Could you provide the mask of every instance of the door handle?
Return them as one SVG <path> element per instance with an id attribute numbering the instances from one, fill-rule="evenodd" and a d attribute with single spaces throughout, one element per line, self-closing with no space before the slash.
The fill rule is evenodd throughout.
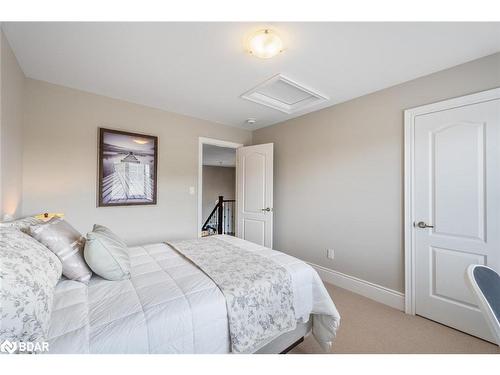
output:
<path id="1" fill-rule="evenodd" d="M 414 223 L 414 226 L 422 229 L 430 228 L 434 228 L 434 226 L 433 225 L 429 225 L 422 221 L 421 221 L 417 223 Z"/>
<path id="2" fill-rule="evenodd" d="M 265 208 L 260 209 L 264 212 L 269 212 L 273 211 L 273 209 L 269 207 Z"/>

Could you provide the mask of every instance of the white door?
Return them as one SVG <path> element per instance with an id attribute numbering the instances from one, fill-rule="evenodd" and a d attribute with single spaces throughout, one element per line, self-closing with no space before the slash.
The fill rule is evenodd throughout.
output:
<path id="1" fill-rule="evenodd" d="M 236 172 L 237 184 L 236 194 L 237 216 L 237 237 L 271 248 L 273 239 L 273 143 L 237 148 Z"/>
<path id="2" fill-rule="evenodd" d="M 497 94 L 496 99 L 452 108 L 447 108 L 416 116 L 414 122 L 414 204 L 415 274 L 415 313 L 487 340 L 493 340 L 486 323 L 466 283 L 465 274 L 469 264 L 485 264 L 500 272 L 500 100 Z"/>

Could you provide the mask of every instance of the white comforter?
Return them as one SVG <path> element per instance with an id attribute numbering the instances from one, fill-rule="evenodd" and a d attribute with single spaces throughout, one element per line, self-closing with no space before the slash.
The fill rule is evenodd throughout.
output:
<path id="1" fill-rule="evenodd" d="M 57 284 L 49 334 L 50 353 L 228 353 L 230 349 L 227 314 L 224 296 L 212 280 L 193 264 L 167 245 L 162 243 L 130 248 L 132 272 L 130 280 L 108 281 L 94 276 L 88 284 L 63 279 Z M 292 277 L 295 315 L 298 321 L 307 321 L 312 313 L 313 319 L 313 333 L 324 349 L 328 349 L 333 340 L 341 318 L 318 275 L 310 266 L 295 258 L 236 238 L 224 236 L 224 240 L 232 241 L 250 251 L 256 251 L 262 256 L 271 258 L 289 271 Z"/>

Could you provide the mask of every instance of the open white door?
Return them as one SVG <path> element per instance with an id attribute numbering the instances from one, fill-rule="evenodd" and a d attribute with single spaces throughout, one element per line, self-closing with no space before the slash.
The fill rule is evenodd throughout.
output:
<path id="1" fill-rule="evenodd" d="M 237 184 L 236 188 L 237 224 L 236 235 L 241 238 L 258 244 L 267 247 L 272 248 L 273 234 L 273 143 L 238 148 L 236 158 L 236 174 Z"/>
<path id="2" fill-rule="evenodd" d="M 440 108 L 431 107 L 415 116 L 414 123 L 414 155 L 413 234 L 415 250 L 415 313 L 487 340 L 493 339 L 482 314 L 466 283 L 466 269 L 471 264 L 482 264 L 500 270 L 500 100 L 490 94 L 482 101 L 476 98 L 471 104 L 453 102 L 447 107 L 445 102 Z"/>

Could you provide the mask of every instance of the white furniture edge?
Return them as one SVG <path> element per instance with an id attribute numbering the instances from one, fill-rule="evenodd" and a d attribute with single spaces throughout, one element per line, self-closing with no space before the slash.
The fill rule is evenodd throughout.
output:
<path id="1" fill-rule="evenodd" d="M 492 100 L 500 99 L 500 88 L 496 88 L 480 92 L 446 100 L 409 109 L 404 111 L 404 236 L 405 272 L 405 307 L 404 311 L 408 314 L 415 315 L 416 310 L 415 301 L 415 286 L 416 282 L 415 275 L 415 244 L 413 223 L 415 219 L 413 215 L 414 211 L 414 142 L 415 120 L 417 116 Z"/>
<path id="2" fill-rule="evenodd" d="M 489 267 L 482 265 L 473 264 L 468 267 L 466 280 L 469 287 L 472 289 L 474 297 L 478 303 L 479 308 L 485 316 L 485 319 L 497 345 L 500 346 L 500 328 L 498 325 L 498 320 L 489 302 L 486 298 L 483 292 L 479 286 L 475 277 L 474 276 L 474 271 L 477 267 L 481 267 L 486 268 L 496 273 L 496 271 Z"/>
<path id="3" fill-rule="evenodd" d="M 232 148 L 236 149 L 244 146 L 242 144 L 233 142 L 210 138 L 204 137 L 198 137 L 198 177 L 197 188 L 198 192 L 197 199 L 197 237 L 201 237 L 201 227 L 203 223 L 202 210 L 202 202 L 203 164 L 203 144 L 207 144 L 221 147 Z M 236 183 L 235 184 L 235 188 L 237 188 Z M 237 220 L 237 217 L 234 219 Z M 237 215 L 237 211 L 235 214 Z"/>
<path id="4" fill-rule="evenodd" d="M 371 299 L 399 310 L 404 311 L 404 294 L 400 292 L 391 289 L 365 280 L 336 271 L 313 263 L 306 262 L 316 270 L 323 281 L 334 285 Z"/>

